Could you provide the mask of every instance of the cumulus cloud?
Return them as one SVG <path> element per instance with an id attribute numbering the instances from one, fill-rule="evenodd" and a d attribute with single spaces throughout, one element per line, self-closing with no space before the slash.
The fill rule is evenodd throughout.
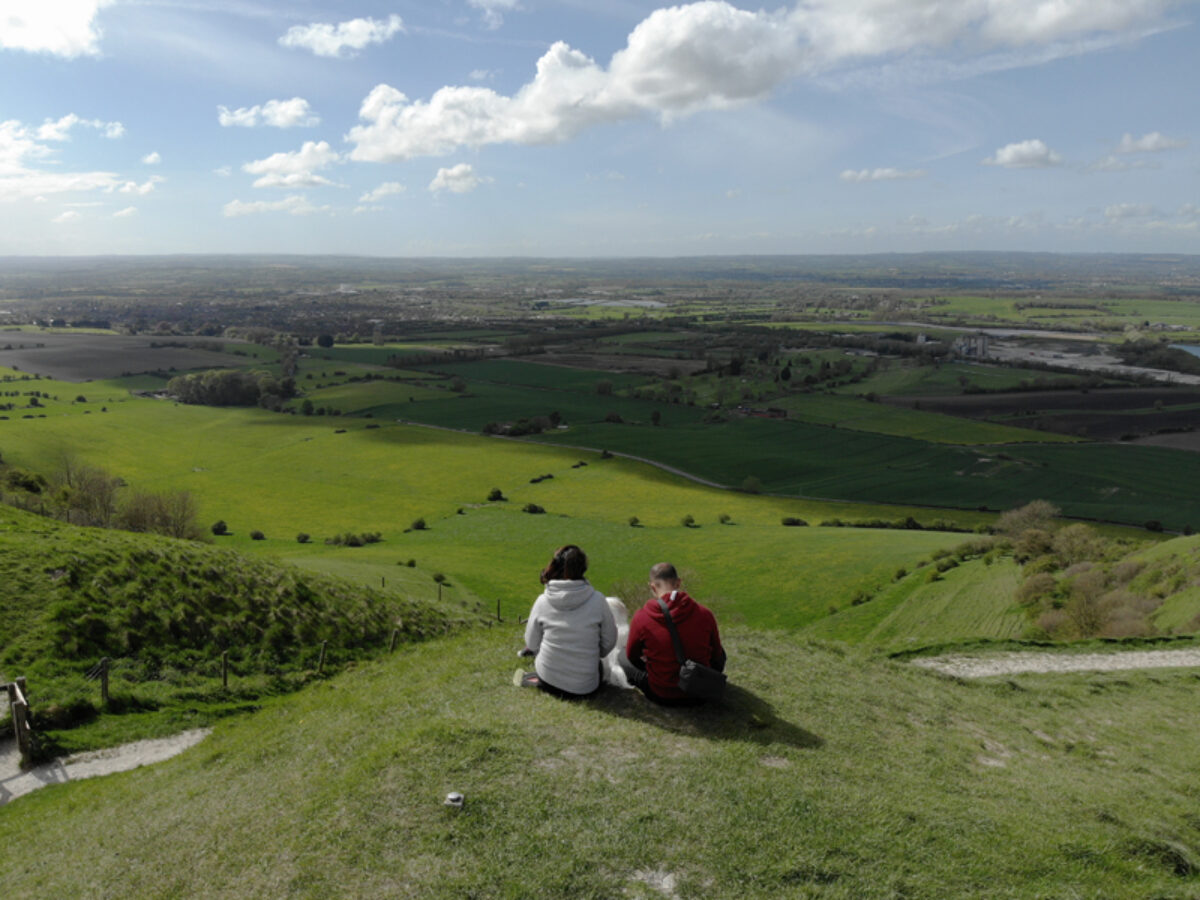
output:
<path id="1" fill-rule="evenodd" d="M 1131 133 L 1125 133 L 1117 147 L 1115 152 L 1122 154 L 1161 152 L 1174 149 L 1180 149 L 1187 146 L 1187 140 L 1173 139 L 1155 130 L 1136 139 Z"/>
<path id="2" fill-rule="evenodd" d="M 104 130 L 112 123 L 88 122 L 72 114 L 59 120 L 48 120 L 41 126 L 28 126 L 16 120 L 0 121 L 0 202 L 44 198 L 50 194 L 84 192 L 101 190 L 111 192 L 120 188 L 123 183 L 116 173 L 104 171 L 74 172 L 51 163 L 58 150 L 46 142 L 68 140 L 70 129 L 82 123 Z"/>
<path id="3" fill-rule="evenodd" d="M 148 180 L 140 184 L 133 181 L 128 181 L 121 183 L 115 183 L 110 187 L 106 188 L 107 192 L 111 192 L 116 191 L 120 193 L 133 194 L 143 196 L 152 192 L 158 184 L 165 180 L 162 176 L 151 176 Z"/>
<path id="4" fill-rule="evenodd" d="M 228 177 L 232 175 L 232 166 L 226 165 L 217 168 L 213 170 L 213 173 L 221 177 Z"/>
<path id="5" fill-rule="evenodd" d="M 142 157 L 142 163 L 149 165 L 158 165 L 162 162 L 161 155 L 156 151 L 154 151 Z"/>
<path id="6" fill-rule="evenodd" d="M 3 25 L 0 29 L 0 49 L 10 49 L 49 54 L 68 58 L 99 54 L 98 43 L 101 33 L 95 19 L 102 8 L 112 4 L 112 0 L 10 0 L 3 5 Z"/>
<path id="7" fill-rule="evenodd" d="M 372 18 L 358 18 L 337 24 L 317 23 L 301 26 L 294 26 L 279 38 L 279 44 L 285 47 L 307 49 L 319 56 L 335 58 L 349 56 L 371 44 L 382 43 L 405 29 L 400 16 L 393 14 L 386 21 Z"/>
<path id="8" fill-rule="evenodd" d="M 112 218 L 127 218 L 137 214 L 137 208 L 133 206 L 129 206 L 113 213 Z"/>
<path id="9" fill-rule="evenodd" d="M 301 127 L 310 127 L 319 124 L 321 118 L 312 112 L 307 100 L 299 97 L 294 97 L 288 100 L 272 99 L 263 104 L 231 110 L 225 106 L 218 106 L 218 122 L 224 127 L 253 127 L 263 125 L 280 128 Z"/>
<path id="10" fill-rule="evenodd" d="M 1063 158 L 1039 139 L 1030 139 L 1024 141 L 1012 143 L 998 149 L 993 156 L 983 160 L 983 164 L 1012 168 L 1043 168 L 1059 165 Z"/>
<path id="11" fill-rule="evenodd" d="M 341 156 L 324 141 L 318 142 L 308 141 L 297 151 L 276 153 L 264 159 L 253 161 L 242 166 L 243 172 L 260 176 L 252 185 L 259 188 L 270 187 L 297 188 L 335 185 L 333 181 L 316 174 L 316 170 L 322 169 L 341 161 Z"/>
<path id="12" fill-rule="evenodd" d="M 608 69 L 563 42 L 555 43 L 538 61 L 534 79 L 510 97 L 482 87 L 443 87 L 427 101 L 412 101 L 396 88 L 381 83 L 368 94 L 359 111 L 366 124 L 353 127 L 347 137 L 355 146 L 351 158 L 368 161 L 396 161 L 424 155 L 442 155 L 464 145 L 474 147 L 495 143 L 546 144 L 566 141 L 588 127 L 649 112 L 667 120 L 703 109 L 725 108 L 762 98 L 795 68 L 793 35 L 780 15 L 742 11 L 723 2 L 712 1 L 656 10 L 633 30 L 625 47 L 613 56 Z"/>
<path id="13" fill-rule="evenodd" d="M 470 6 L 481 11 L 486 26 L 491 29 L 499 28 L 503 23 L 503 14 L 520 9 L 519 3 L 515 0 L 467 0 Z"/>
<path id="14" fill-rule="evenodd" d="M 363 194 L 359 199 L 359 204 L 371 204 L 376 202 L 386 196 L 402 193 L 406 191 L 406 186 L 398 182 L 385 182 L 374 189 Z"/>
<path id="15" fill-rule="evenodd" d="M 760 100 L 789 78 L 819 73 L 836 66 L 949 48 L 961 53 L 996 47 L 1018 47 L 1120 32 L 1150 24 L 1172 6 L 1175 0 L 905 0 L 807 0 L 794 8 L 775 12 L 742 10 L 723 0 L 706 0 L 655 10 L 632 30 L 625 45 L 604 65 L 563 42 L 554 43 L 537 62 L 534 78 L 510 96 L 479 86 L 444 86 L 425 99 L 412 99 L 391 85 L 378 84 L 361 103 L 359 124 L 348 133 L 354 160 L 387 162 L 447 154 L 461 148 L 497 144 L 547 144 L 567 141 L 589 127 L 648 114 L 667 121 L 703 110 L 722 109 Z M 510 1 L 478 0 L 477 8 L 497 10 Z"/>
<path id="16" fill-rule="evenodd" d="M 97 119 L 87 120 L 73 113 L 70 113 L 56 120 L 46 119 L 41 126 L 37 129 L 36 136 L 38 140 L 57 141 L 64 141 L 69 140 L 70 131 L 77 126 L 101 130 L 106 138 L 114 139 L 121 137 L 124 133 L 124 126 L 119 122 L 106 122 Z"/>
<path id="17" fill-rule="evenodd" d="M 63 224 L 73 222 L 82 218 L 82 214 L 76 210 L 67 210 L 54 217 L 51 221 L 56 224 Z"/>
<path id="18" fill-rule="evenodd" d="M 853 170 L 848 169 L 841 172 L 840 177 L 843 181 L 854 182 L 867 182 L 893 180 L 906 180 L 922 178 L 927 174 L 924 170 L 901 170 L 894 168 L 888 167 L 884 168 Z"/>
<path id="19" fill-rule="evenodd" d="M 223 208 L 223 215 L 227 217 L 234 217 L 274 212 L 283 212 L 293 215 L 305 215 L 328 209 L 328 206 L 319 207 L 312 205 L 304 195 L 288 195 L 281 200 L 275 201 L 256 201 L 246 202 L 236 199 L 229 202 Z"/>
<path id="20" fill-rule="evenodd" d="M 462 194 L 472 191 L 482 183 L 491 182 L 490 178 L 477 175 L 471 165 L 466 163 L 461 163 L 451 167 L 440 168 L 428 186 L 429 191 L 436 193 L 446 190 L 453 193 Z"/>

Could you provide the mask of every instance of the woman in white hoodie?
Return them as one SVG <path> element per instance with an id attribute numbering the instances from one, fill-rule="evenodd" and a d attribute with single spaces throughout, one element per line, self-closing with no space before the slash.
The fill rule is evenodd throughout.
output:
<path id="1" fill-rule="evenodd" d="M 525 641 L 527 652 L 533 652 L 539 688 L 561 697 L 578 698 L 593 695 L 601 684 L 601 660 L 617 643 L 617 628 L 612 612 L 604 596 L 586 581 L 587 557 L 578 546 L 567 545 L 558 549 L 541 574 L 544 589 L 533 605 L 526 628 Z"/>

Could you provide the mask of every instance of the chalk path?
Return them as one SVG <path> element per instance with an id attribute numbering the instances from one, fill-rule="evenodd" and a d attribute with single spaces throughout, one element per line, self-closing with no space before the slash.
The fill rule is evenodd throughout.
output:
<path id="1" fill-rule="evenodd" d="M 1108 671 L 1200 666 L 1200 647 L 1187 649 L 1126 651 L 1109 653 L 1065 653 L 1015 652 L 992 654 L 985 656 L 956 655 L 920 658 L 913 661 L 914 665 L 959 677 L 972 678 L 1016 674 L 1053 673 L 1091 671 Z"/>
<path id="2" fill-rule="evenodd" d="M 81 753 L 22 771 L 19 766 L 19 757 L 14 740 L 0 743 L 0 807 L 14 799 L 44 786 L 125 771 L 168 759 L 195 745 L 211 733 L 211 729 L 196 729 L 166 738 L 143 740 L 111 748 Z"/>

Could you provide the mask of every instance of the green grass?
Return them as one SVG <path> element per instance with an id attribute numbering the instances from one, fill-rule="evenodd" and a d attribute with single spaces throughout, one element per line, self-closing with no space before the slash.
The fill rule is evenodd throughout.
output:
<path id="1" fill-rule="evenodd" d="M 811 497 L 966 508 L 1010 509 L 1037 498 L 1051 500 L 1069 515 L 1138 525 L 1154 519 L 1175 530 L 1200 521 L 1200 456 L 1156 447 L 1089 444 L 1034 444 L 998 447 L 958 447 L 793 421 L 747 418 L 721 424 L 658 428 L 603 424 L 587 425 L 538 438 L 637 454 L 671 465 L 721 484 L 739 487 L 748 476 L 757 477 L 766 490 Z"/>
<path id="2" fill-rule="evenodd" d="M 910 437 L 934 443 L 961 444 L 992 444 L 1026 442 L 1073 442 L 1071 437 L 899 407 L 834 394 L 814 393 L 771 399 L 770 405 L 788 410 L 791 418 L 809 423 L 897 436 Z"/>
<path id="3" fill-rule="evenodd" d="M 719 491 L 642 464 L 569 449 L 394 425 L 368 430 L 361 420 L 311 418 L 135 400 L 106 416 L 63 416 L 23 423 L 0 435 L 5 461 L 26 466 L 50 465 L 64 449 L 106 467 L 139 489 L 188 489 L 198 498 L 202 526 L 222 518 L 233 533 L 221 546 L 295 560 L 320 568 L 320 558 L 384 568 L 415 558 L 422 573 L 442 572 L 492 605 L 498 597 L 507 616 L 526 613 L 537 586 L 536 575 L 553 548 L 571 539 L 593 554 L 593 575 L 602 586 L 641 576 L 651 564 L 668 557 L 702 575 L 710 593 L 730 598 L 730 612 L 760 624 L 800 625 L 937 547 L 955 545 L 960 537 L 950 534 L 782 528 L 780 518 L 932 518 L 930 511 L 868 504 L 821 503 Z M 363 548 L 326 547 L 322 539 L 345 532 L 381 531 L 383 542 Z M 497 486 L 510 501 L 476 509 Z M 968 528 L 989 518 L 975 512 L 954 516 Z M 528 502 L 543 506 L 550 514 L 536 517 L 519 511 Z M 429 530 L 403 533 L 418 518 L 426 518 Z M 295 537 L 301 530 L 313 536 L 313 545 L 297 545 Z M 701 528 L 682 528 L 682 516 L 693 515 Z M 548 473 L 556 478 L 534 485 L 529 479 Z M 736 525 L 717 525 L 721 514 L 729 514 Z M 261 530 L 267 539 L 252 542 L 249 531 Z M 629 528 L 629 517 L 637 516 L 646 527 Z M 763 566 L 764 557 L 781 560 L 780 566 Z"/>
<path id="4" fill-rule="evenodd" d="M 658 710 L 631 692 L 609 692 L 590 702 L 567 704 L 509 684 L 520 635 L 515 628 L 425 644 L 218 725 L 213 736 L 175 760 L 124 774 L 43 788 L 0 811 L 0 879 L 12 897 L 568 897 L 662 896 L 646 880 L 671 876 L 677 896 L 871 898 L 1189 896 L 1200 846 L 1195 807 L 1194 675 L 1184 671 L 1016 677 L 1005 682 L 963 683 L 895 662 L 843 655 L 776 635 L 731 627 L 725 634 L 734 686 L 724 707 L 698 711 Z M 466 794 L 461 812 L 441 805 L 452 789 Z"/>
<path id="5" fill-rule="evenodd" d="M 865 603 L 850 607 L 805 629 L 806 636 L 895 648 L 949 643 L 982 636 L 997 640 L 1020 637 L 1031 624 L 1015 601 L 1015 591 L 1020 582 L 1020 568 L 1008 558 L 989 566 L 980 560 L 971 560 L 942 574 L 940 580 L 929 582 L 930 567 L 923 567 L 881 591 Z"/>

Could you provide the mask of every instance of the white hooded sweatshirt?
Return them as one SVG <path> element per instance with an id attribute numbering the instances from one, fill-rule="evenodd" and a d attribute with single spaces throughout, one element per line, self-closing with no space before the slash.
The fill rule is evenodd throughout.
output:
<path id="1" fill-rule="evenodd" d="M 597 689 L 600 683 L 600 661 L 617 643 L 617 629 L 612 612 L 604 596 L 585 580 L 550 580 L 533 605 L 525 632 L 526 647 L 535 652 L 535 669 L 542 680 L 555 688 L 577 694 L 587 694 Z"/>

